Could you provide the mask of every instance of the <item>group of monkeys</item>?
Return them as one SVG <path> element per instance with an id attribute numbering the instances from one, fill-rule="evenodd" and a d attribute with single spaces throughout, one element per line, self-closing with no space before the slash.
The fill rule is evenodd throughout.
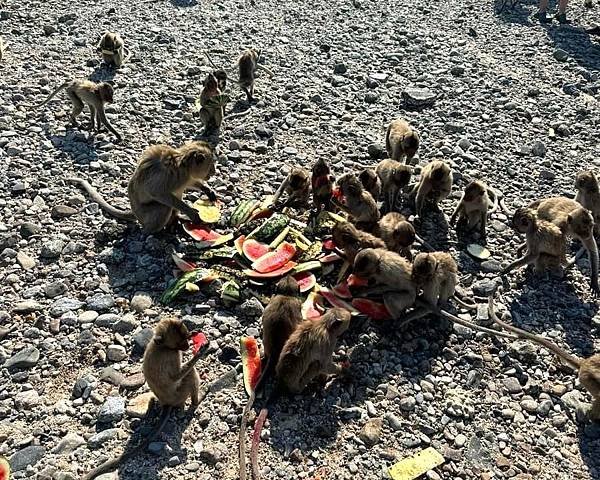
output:
<path id="1" fill-rule="evenodd" d="M 420 134 L 404 119 L 395 119 L 385 132 L 388 157 L 373 168 L 367 167 L 358 174 L 346 173 L 335 180 L 327 161 L 318 158 L 311 171 L 293 166 L 273 197 L 273 209 L 314 207 L 316 215 L 323 210 L 339 210 L 347 215 L 348 221 L 336 223 L 332 231 L 333 242 L 356 276 L 370 282 L 356 296 L 380 296 L 392 317 L 407 323 L 432 313 L 492 334 L 509 338 L 525 338 L 545 346 L 579 371 L 579 380 L 594 398 L 590 417 L 600 419 L 600 354 L 583 360 L 572 356 L 546 339 L 502 322 L 494 313 L 491 298 L 489 309 L 494 322 L 510 333 L 472 324 L 441 309 L 451 298 L 469 310 L 478 307 L 458 295 L 458 267 L 450 253 L 436 251 L 416 233 L 414 226 L 399 210 L 399 204 L 412 207 L 421 219 L 427 203 L 437 205 L 451 194 L 453 179 L 451 166 L 436 159 L 423 166 L 418 182 L 411 183 L 414 171 L 410 164 L 420 145 Z M 300 393 L 316 378 L 344 372 L 345 365 L 333 362 L 338 337 L 349 327 L 351 316 L 345 309 L 332 308 L 317 320 L 302 320 L 298 283 L 289 275 L 278 282 L 275 293 L 261 317 L 265 367 L 255 390 L 259 393 L 271 376 L 275 384 L 256 420 L 250 455 L 254 479 L 260 479 L 257 457 L 261 430 L 272 402 L 283 392 Z M 182 199 L 186 190 L 197 189 L 216 201 L 217 195 L 205 182 L 216 172 L 214 147 L 206 141 L 194 141 L 176 148 L 166 145 L 149 146 L 142 154 L 128 184 L 129 210 L 116 208 L 85 180 L 71 177 L 68 181 L 83 187 L 105 212 L 119 219 L 139 222 L 145 233 L 156 233 L 175 224 L 181 214 L 194 223 L 202 223 L 196 210 Z M 587 251 L 591 266 L 591 288 L 598 293 L 598 250 L 594 236 L 600 223 L 600 193 L 597 179 L 592 171 L 582 171 L 576 177 L 577 198 L 555 197 L 539 200 L 517 210 L 512 217 L 513 229 L 525 235 L 525 242 L 519 249 L 520 257 L 505 268 L 503 274 L 522 265 L 532 265 L 536 271 L 554 271 L 573 264 L 582 253 Z M 205 353 L 201 348 L 188 362 L 182 364 L 182 352 L 188 349 L 190 333 L 180 319 L 162 318 L 144 355 L 143 368 L 147 383 L 164 409 L 157 428 L 135 448 L 102 464 L 83 477 L 88 480 L 114 468 L 143 448 L 161 432 L 173 407 L 183 407 L 189 397 L 196 406 L 201 400 L 200 381 L 194 365 Z M 466 187 L 450 218 L 451 225 L 457 223 L 467 233 L 476 230 L 485 237 L 488 214 L 503 206 L 501 194 L 479 180 L 472 180 Z M 102 124 L 120 139 L 120 135 L 107 120 L 103 105 L 113 101 L 113 88 L 109 83 L 72 80 L 61 85 L 44 101 L 43 106 L 64 87 L 73 106 L 71 119 L 74 123 L 86 104 L 91 109 L 91 129 Z M 200 117 L 207 131 L 220 128 L 224 118 L 224 103 L 213 99 L 222 96 L 228 79 L 225 70 L 217 69 L 205 79 L 200 99 Z M 239 84 L 251 103 L 260 52 L 250 48 L 239 57 Z M 119 67 L 130 55 L 118 34 L 106 32 L 97 47 L 106 63 Z M 246 479 L 245 444 L 247 418 L 255 400 L 253 392 L 243 412 L 240 433 L 240 479 Z M 566 247 L 569 236 L 578 239 L 584 246 L 571 261 L 566 260 Z M 416 242 L 425 251 L 413 256 L 411 248 Z"/>

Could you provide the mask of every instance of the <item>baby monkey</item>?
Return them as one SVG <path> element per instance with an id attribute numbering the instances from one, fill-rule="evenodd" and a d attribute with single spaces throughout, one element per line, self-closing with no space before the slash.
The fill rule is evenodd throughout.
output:
<path id="1" fill-rule="evenodd" d="M 216 194 L 204 181 L 210 178 L 215 172 L 215 156 L 212 148 L 207 142 L 200 141 L 188 143 L 176 149 L 166 145 L 155 145 L 146 149 L 139 160 L 138 165 L 129 182 L 128 193 L 131 210 L 125 211 L 115 208 L 102 197 L 87 181 L 76 178 L 69 179 L 70 182 L 81 186 L 104 211 L 117 218 L 130 221 L 139 220 L 145 233 L 156 233 L 177 220 L 177 211 L 182 212 L 194 223 L 202 223 L 198 211 L 182 200 L 183 194 L 187 189 L 192 188 L 202 191 L 212 200 L 216 200 Z"/>
<path id="2" fill-rule="evenodd" d="M 309 203 L 311 183 L 311 176 L 307 170 L 299 167 L 292 167 L 290 171 L 276 192 L 273 199 L 272 204 L 275 208 L 293 207 L 296 208 L 304 208 L 308 207 Z M 285 192 L 288 198 L 280 204 L 277 203 Z"/>
<path id="3" fill-rule="evenodd" d="M 172 318 L 162 318 L 156 326 L 153 337 L 146 349 L 143 361 L 143 372 L 149 387 L 163 407 L 162 413 L 157 429 L 136 447 L 100 465 L 84 476 L 82 480 L 91 480 L 102 474 L 115 469 L 122 463 L 147 447 L 151 441 L 161 433 L 168 420 L 173 408 L 183 408 L 190 397 L 193 406 L 199 405 L 201 398 L 200 379 L 194 365 L 204 356 L 205 349 L 201 349 L 186 363 L 182 365 L 182 352 L 187 350 L 189 346 L 190 333 L 185 325 L 180 320 Z"/>
<path id="4" fill-rule="evenodd" d="M 398 161 L 405 159 L 407 163 L 415 156 L 420 144 L 420 138 L 418 132 L 411 127 L 405 119 L 396 119 L 389 124 L 386 134 L 386 147 L 388 155 L 391 159 Z"/>
<path id="5" fill-rule="evenodd" d="M 395 252 L 412 261 L 412 256 L 411 247 L 414 243 L 417 237 L 414 227 L 403 215 L 397 212 L 390 212 L 383 216 L 378 223 L 378 225 L 374 232 L 378 236 L 385 242 L 385 246 L 391 251 Z"/>
<path id="6" fill-rule="evenodd" d="M 331 173 L 330 167 L 324 159 L 320 158 L 313 164 L 311 182 L 313 202 L 317 215 L 323 209 L 330 211 L 332 207 L 332 196 L 334 179 Z"/>
<path id="7" fill-rule="evenodd" d="M 422 212 L 425 201 L 429 200 L 437 205 L 450 194 L 453 182 L 453 176 L 450 167 L 445 163 L 438 160 L 434 160 L 427 164 L 422 170 L 420 179 L 411 192 L 411 197 L 414 198 L 417 215 L 422 218 Z"/>
<path id="8" fill-rule="evenodd" d="M 412 172 L 410 167 L 395 160 L 386 159 L 380 162 L 376 167 L 376 171 L 381 183 L 381 187 L 384 199 L 383 204 L 383 208 L 385 212 L 394 211 L 401 192 L 404 192 L 410 181 Z"/>
<path id="9" fill-rule="evenodd" d="M 84 105 L 88 105 L 90 112 L 90 130 L 96 130 L 96 120 L 99 131 L 101 123 L 117 137 L 118 141 L 122 139 L 121 135 L 113 128 L 105 114 L 105 103 L 113 103 L 114 90 L 111 84 L 104 82 L 100 83 L 96 83 L 86 80 L 75 79 L 64 83 L 58 87 L 47 97 L 45 101 L 38 105 L 33 107 L 37 109 L 45 105 L 61 90 L 65 89 L 72 104 L 72 111 L 70 115 L 73 126 L 78 126 L 77 118 L 84 108 Z"/>
<path id="10" fill-rule="evenodd" d="M 585 208 L 591 212 L 594 219 L 596 235 L 600 234 L 600 189 L 598 181 L 592 170 L 586 170 L 578 173 L 576 177 L 575 185 L 577 192 L 575 199 L 575 201 L 579 203 Z"/>
<path id="11" fill-rule="evenodd" d="M 382 187 L 380 179 L 375 170 L 371 168 L 366 168 L 362 170 L 358 177 L 364 188 L 367 191 L 372 195 L 375 201 L 378 201 L 381 194 Z"/>
<path id="12" fill-rule="evenodd" d="M 450 223 L 452 226 L 458 220 L 459 224 L 464 224 L 469 233 L 479 226 L 480 237 L 485 237 L 488 214 L 495 212 L 498 206 L 498 197 L 484 182 L 477 180 L 473 180 L 467 185 L 459 202 L 451 216 Z M 493 200 L 489 198 L 492 196 Z"/>
<path id="13" fill-rule="evenodd" d="M 350 222 L 339 222 L 332 228 L 332 238 L 335 245 L 342 250 L 347 261 L 353 265 L 357 253 L 363 249 L 368 248 L 385 248 L 385 244 L 383 240 L 367 232 L 359 230 Z"/>
<path id="14" fill-rule="evenodd" d="M 201 108 L 199 112 L 201 122 L 202 122 L 205 127 L 205 134 L 220 129 L 224 116 L 224 106 L 215 102 L 222 93 L 219 83 L 221 83 L 214 73 L 209 73 L 203 84 L 203 89 L 200 96 L 200 102 Z"/>
<path id="15" fill-rule="evenodd" d="M 355 175 L 348 173 L 339 178 L 337 184 L 341 192 L 343 198 L 341 202 L 335 196 L 332 200 L 334 204 L 341 210 L 349 215 L 349 220 L 357 226 L 360 230 L 370 231 L 374 228 L 380 217 L 380 214 L 375 201 L 371 194 L 365 190 L 362 184 Z"/>
<path id="16" fill-rule="evenodd" d="M 238 61 L 239 75 L 238 82 L 241 88 L 246 94 L 248 103 L 253 101 L 255 74 L 258 67 L 258 61 L 260 57 L 261 50 L 249 49 L 242 53 Z"/>
<path id="17" fill-rule="evenodd" d="M 118 68 L 130 58 L 130 53 L 124 46 L 124 42 L 119 34 L 108 31 L 103 34 L 97 47 L 97 51 L 101 53 L 103 61 L 108 65 Z"/>

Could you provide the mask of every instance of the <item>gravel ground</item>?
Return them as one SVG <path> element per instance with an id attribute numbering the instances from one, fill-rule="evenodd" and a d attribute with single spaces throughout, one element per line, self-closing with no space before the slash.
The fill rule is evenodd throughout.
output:
<path id="1" fill-rule="evenodd" d="M 126 182 L 142 149 L 155 142 L 177 144 L 198 137 L 202 129 L 191 111 L 208 67 L 204 52 L 231 71 L 243 46 L 262 46 L 265 63 L 276 75 L 258 79 L 254 112 L 226 124 L 221 134 L 219 173 L 211 182 L 229 206 L 242 196 L 269 194 L 291 164 L 309 165 L 320 155 L 327 157 L 338 174 L 358 164 L 372 163 L 381 154 L 386 122 L 402 114 L 422 131 L 421 164 L 436 156 L 450 162 L 455 170 L 455 191 L 442 207 L 449 214 L 468 178 L 481 177 L 503 191 L 510 208 L 551 193 L 572 196 L 575 171 L 600 166 L 599 93 L 600 43 L 580 28 L 598 18 L 598 6 L 587 11 L 578 0 L 569 9 L 574 25 L 542 27 L 527 19 L 536 7 L 525 0 L 511 13 L 495 14 L 491 1 L 294 1 L 256 0 L 256 5 L 235 1 L 70 2 L 0 0 L 0 33 L 10 45 L 0 68 L 0 175 L 0 365 L 0 453 L 11 459 L 15 478 L 74 479 L 124 447 L 134 430 L 149 426 L 139 418 L 148 400 L 141 373 L 141 354 L 159 314 L 176 313 L 211 337 L 210 356 L 198 366 L 210 390 L 194 416 L 178 416 L 151 449 L 120 468 L 119 479 L 236 479 L 239 418 L 246 397 L 237 371 L 239 335 L 258 334 L 260 308 L 253 302 L 230 311 L 202 293 L 166 308 L 157 301 L 173 273 L 169 252 L 180 249 L 184 234 L 145 236 L 138 229 L 109 219 L 63 178 L 74 173 L 90 179 L 105 195 L 125 205 Z M 341 339 L 340 354 L 350 354 L 353 377 L 278 403 L 267 426 L 260 456 L 265 479 L 387 479 L 387 466 L 432 444 L 448 461 L 427 476 L 432 479 L 600 479 L 600 426 L 583 420 L 591 398 L 549 353 L 522 342 L 511 343 L 432 319 L 404 331 L 364 325 L 352 329 Z M 589 268 L 585 258 L 561 280 L 515 272 L 500 298 L 504 317 L 530 330 L 545 334 L 579 356 L 599 351 L 600 313 L 589 288 Z M 66 128 L 68 109 L 63 95 L 39 111 L 27 110 L 68 77 L 111 79 L 92 49 L 105 28 L 121 32 L 134 58 L 114 75 L 115 102 L 108 110 L 112 124 L 125 135 L 121 144 L 108 135 Z M 479 265 L 465 254 L 464 242 L 438 228 L 435 215 L 425 219 L 419 230 L 432 244 L 456 254 L 466 291 L 485 296 L 497 286 L 500 264 L 511 259 L 520 240 L 510 230 L 506 215 L 494 213 L 487 240 L 493 258 Z M 419 111 L 406 111 L 403 99 L 413 88 L 428 89 L 436 103 Z M 243 94 L 234 88 L 235 110 L 246 108 Z"/>

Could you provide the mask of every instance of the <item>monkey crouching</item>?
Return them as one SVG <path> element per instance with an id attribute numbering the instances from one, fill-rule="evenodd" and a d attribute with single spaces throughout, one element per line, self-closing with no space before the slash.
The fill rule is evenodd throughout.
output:
<path id="1" fill-rule="evenodd" d="M 107 31 L 103 34 L 97 47 L 97 51 L 101 53 L 103 61 L 108 65 L 118 68 L 130 57 L 130 52 L 125 49 L 123 40 L 119 34 Z"/>
<path id="2" fill-rule="evenodd" d="M 352 174 L 346 174 L 338 179 L 337 183 L 342 195 L 341 201 L 334 197 L 332 202 L 349 216 L 349 220 L 353 223 L 360 229 L 366 231 L 370 231 L 374 228 L 380 217 L 380 214 L 375 201 L 371 194 L 365 190 L 362 184 L 356 176 Z"/>
<path id="3" fill-rule="evenodd" d="M 414 200 L 417 216 L 422 217 L 423 206 L 427 200 L 437 205 L 450 194 L 453 182 L 453 177 L 451 169 L 446 163 L 438 160 L 433 160 L 422 168 L 420 179 L 411 192 L 411 196 Z"/>
<path id="4" fill-rule="evenodd" d="M 404 159 L 408 162 L 415 156 L 420 144 L 420 138 L 418 132 L 411 127 L 405 119 L 396 119 L 390 123 L 387 130 L 386 137 L 386 147 L 388 155 L 392 160 L 400 161 Z"/>
<path id="5" fill-rule="evenodd" d="M 332 196 L 334 180 L 329 166 L 326 161 L 320 158 L 315 163 L 312 169 L 311 184 L 313 199 L 313 205 L 318 213 L 323 209 L 328 211 L 331 210 L 332 204 Z"/>
<path id="6" fill-rule="evenodd" d="M 379 237 L 385 242 L 385 246 L 391 251 L 395 252 L 412 261 L 412 256 L 411 247 L 414 243 L 417 237 L 414 227 L 403 215 L 397 212 L 390 212 L 383 216 L 378 223 L 377 227 L 374 232 Z"/>
<path id="7" fill-rule="evenodd" d="M 200 119 L 205 127 L 205 134 L 220 129 L 224 116 L 224 106 L 217 102 L 222 93 L 219 84 L 220 82 L 213 73 L 209 73 L 203 84 L 203 89 L 200 96 L 200 103 L 201 107 L 199 113 Z"/>
<path id="8" fill-rule="evenodd" d="M 276 208 L 292 207 L 297 208 L 305 208 L 309 206 L 309 202 L 311 185 L 311 178 L 309 173 L 306 169 L 298 167 L 293 167 L 276 192 L 273 198 L 272 205 Z M 285 192 L 288 197 L 282 202 L 279 201 Z"/>

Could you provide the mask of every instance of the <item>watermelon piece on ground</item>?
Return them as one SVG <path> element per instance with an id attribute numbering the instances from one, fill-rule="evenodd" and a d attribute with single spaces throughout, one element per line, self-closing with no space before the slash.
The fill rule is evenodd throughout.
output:
<path id="1" fill-rule="evenodd" d="M 349 311 L 350 313 L 355 314 L 360 313 L 352 305 L 345 301 L 339 298 L 329 289 L 324 287 L 319 287 L 319 294 L 323 296 L 333 307 L 337 307 L 345 309 Z"/>
<path id="2" fill-rule="evenodd" d="M 335 250 L 336 246 L 333 240 L 332 239 L 328 239 L 324 241 L 323 242 L 323 248 L 326 250 L 332 251 Z"/>
<path id="3" fill-rule="evenodd" d="M 173 253 L 172 258 L 177 267 L 180 270 L 184 272 L 189 272 L 194 270 L 197 268 L 196 264 L 187 261 L 177 255 L 177 254 Z"/>
<path id="4" fill-rule="evenodd" d="M 292 244 L 288 242 L 282 242 L 274 252 L 267 253 L 262 256 L 252 264 L 252 268 L 259 273 L 268 273 L 278 269 L 289 262 L 294 256 L 296 252 L 296 247 Z"/>
<path id="5" fill-rule="evenodd" d="M 212 230 L 205 225 L 202 225 L 187 223 L 183 225 L 185 231 L 195 240 L 200 241 L 210 241 L 218 239 L 221 235 L 221 234 Z"/>
<path id="6" fill-rule="evenodd" d="M 345 281 L 332 288 L 333 293 L 337 296 L 337 297 L 345 299 L 350 299 L 352 298 L 352 294 L 349 287 L 348 283 Z"/>
<path id="7" fill-rule="evenodd" d="M 261 374 L 261 362 L 260 355 L 257 343 L 255 337 L 240 337 L 240 347 L 243 370 L 244 385 L 248 395 L 251 395 L 257 384 Z"/>
<path id="8" fill-rule="evenodd" d="M 364 298 L 356 298 L 352 300 L 352 305 L 361 313 L 365 315 L 374 320 L 388 320 L 392 318 L 390 313 L 384 304 L 377 302 Z"/>
<path id="9" fill-rule="evenodd" d="M 319 258 L 320 263 L 330 263 L 338 261 L 343 260 L 337 253 L 331 253 L 326 255 Z"/>
<path id="10" fill-rule="evenodd" d="M 194 355 L 204 346 L 208 343 L 208 341 L 204 333 L 200 332 L 196 332 L 191 337 L 193 345 L 192 352 Z"/>
<path id="11" fill-rule="evenodd" d="M 318 261 L 314 261 L 304 262 L 299 264 L 295 267 L 294 271 L 299 273 L 301 272 L 313 270 L 320 269 L 322 268 L 322 264 Z"/>
<path id="12" fill-rule="evenodd" d="M 321 297 L 315 292 L 311 292 L 303 303 L 301 311 L 302 311 L 302 319 L 309 319 L 313 320 L 318 318 L 324 313 L 324 309 L 320 304 Z"/>
<path id="13" fill-rule="evenodd" d="M 234 245 L 236 249 L 237 253 L 239 253 L 241 256 L 243 253 L 243 245 L 246 239 L 246 236 L 244 235 L 239 236 L 234 242 Z"/>
<path id="14" fill-rule="evenodd" d="M 252 278 L 261 279 L 275 278 L 286 274 L 296 267 L 296 262 L 291 261 L 278 269 L 267 273 L 261 273 L 254 270 L 247 269 L 242 272 L 247 276 Z"/>
<path id="15" fill-rule="evenodd" d="M 201 249 L 210 248 L 218 246 L 228 242 L 233 239 L 233 233 L 229 233 L 227 234 L 221 235 L 215 239 L 203 241 L 199 241 L 195 243 L 196 248 Z"/>
<path id="16" fill-rule="evenodd" d="M 249 239 L 243 242 L 242 249 L 243 253 L 246 258 L 252 262 L 254 262 L 258 260 L 265 255 L 270 252 L 269 246 L 254 239 Z"/>
<path id="17" fill-rule="evenodd" d="M 308 271 L 302 272 L 294 274 L 293 277 L 297 282 L 299 286 L 301 293 L 307 292 L 313 288 L 316 284 L 316 279 L 315 275 Z"/>
<path id="18" fill-rule="evenodd" d="M 0 457 L 0 480 L 9 480 L 11 471 L 9 462 L 8 461 L 5 457 L 1 456 Z"/>

